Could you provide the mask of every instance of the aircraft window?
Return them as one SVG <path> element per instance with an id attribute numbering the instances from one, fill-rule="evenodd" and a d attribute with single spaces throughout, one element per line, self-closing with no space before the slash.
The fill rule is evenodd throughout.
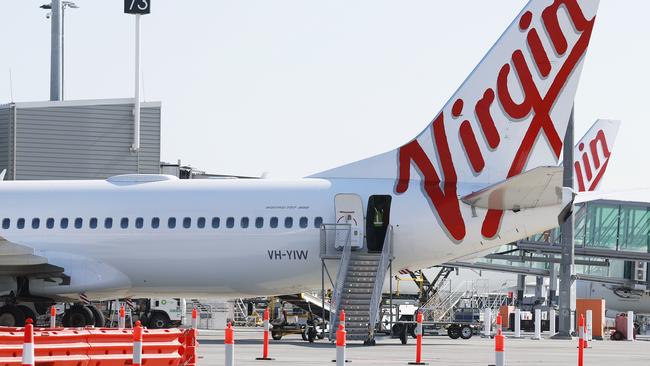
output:
<path id="1" fill-rule="evenodd" d="M 135 227 L 139 229 L 142 229 L 144 225 L 144 221 L 142 217 L 137 217 L 135 221 Z"/>
<path id="2" fill-rule="evenodd" d="M 186 216 L 183 220 L 183 227 L 186 228 L 186 229 L 191 227 L 191 218 L 187 217 Z"/>
<path id="3" fill-rule="evenodd" d="M 306 217 L 301 217 L 299 222 L 299 226 L 302 228 L 307 228 L 308 224 L 308 218 Z"/>
<path id="4" fill-rule="evenodd" d="M 233 228 L 234 226 L 234 218 L 232 217 L 228 217 L 226 223 L 226 227 L 229 228 Z"/>
<path id="5" fill-rule="evenodd" d="M 38 218 L 33 218 L 32 221 L 32 229 L 38 229 L 40 225 L 40 219 Z"/>
<path id="6" fill-rule="evenodd" d="M 176 227 L 176 218 L 172 217 L 171 216 L 168 220 L 168 228 L 172 229 Z"/>
<path id="7" fill-rule="evenodd" d="M 127 229 L 129 225 L 129 219 L 125 217 L 122 217 L 120 221 L 120 225 L 122 229 Z"/>
<path id="8" fill-rule="evenodd" d="M 264 219 L 261 217 L 257 217 L 256 220 L 255 224 L 256 228 L 262 228 L 264 223 Z"/>
<path id="9" fill-rule="evenodd" d="M 111 218 L 106 218 L 104 224 L 105 228 L 107 229 L 111 229 L 113 225 L 113 219 Z"/>
<path id="10" fill-rule="evenodd" d="M 203 217 L 199 217 L 197 220 L 197 227 L 200 228 L 204 228 L 206 223 L 206 219 Z"/>
<path id="11" fill-rule="evenodd" d="M 69 222 L 68 218 L 61 218 L 60 223 L 60 227 L 61 229 L 65 229 L 68 228 L 68 224 Z"/>
<path id="12" fill-rule="evenodd" d="M 293 218 L 291 217 L 286 217 L 284 222 L 285 228 L 291 228 L 293 225 Z"/>
<path id="13" fill-rule="evenodd" d="M 247 217 L 242 217 L 240 222 L 240 226 L 243 228 L 248 228 L 249 224 L 249 218 Z"/>
<path id="14" fill-rule="evenodd" d="M 54 218 L 48 218 L 46 221 L 46 226 L 48 229 L 52 229 L 54 226 L 54 222 L 55 222 Z"/>
<path id="15" fill-rule="evenodd" d="M 212 228 L 219 228 L 220 224 L 220 218 L 218 217 L 214 217 L 212 218 L 212 222 L 211 224 Z"/>
<path id="16" fill-rule="evenodd" d="M 89 219 L 89 227 L 93 229 L 95 229 L 97 228 L 97 224 L 98 222 L 97 218 L 93 217 Z"/>
<path id="17" fill-rule="evenodd" d="M 270 220 L 270 227 L 273 228 L 277 228 L 278 226 L 278 218 L 276 217 L 271 217 Z"/>
<path id="18" fill-rule="evenodd" d="M 19 229 L 23 229 L 25 225 L 25 219 L 23 218 L 19 218 L 17 221 L 17 228 Z"/>
<path id="19" fill-rule="evenodd" d="M 3 218 L 2 224 L 2 228 L 5 229 L 9 229 L 10 225 L 10 219 L 6 218 L 4 220 Z"/>
<path id="20" fill-rule="evenodd" d="M 323 221 L 322 217 L 316 217 L 314 220 L 314 227 L 316 228 L 320 228 L 323 222 Z"/>
<path id="21" fill-rule="evenodd" d="M 157 217 L 153 217 L 151 221 L 151 226 L 154 230 L 155 229 L 159 228 L 160 223 L 160 219 Z"/>
<path id="22" fill-rule="evenodd" d="M 82 228 L 83 220 L 82 218 L 76 218 L 74 224 L 75 228 L 78 229 Z"/>

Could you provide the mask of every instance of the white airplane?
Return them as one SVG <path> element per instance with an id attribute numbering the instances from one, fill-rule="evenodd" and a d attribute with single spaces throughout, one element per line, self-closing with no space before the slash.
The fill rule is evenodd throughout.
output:
<path id="1" fill-rule="evenodd" d="M 183 180 L 161 175 L 123 175 L 95 181 L 12 181 L 0 183 L 0 263 L 3 269 L 0 290 L 17 299 L 106 299 L 162 296 L 191 297 L 287 294 L 320 287 L 319 228 L 322 223 L 350 222 L 359 235 L 352 239 L 358 250 L 379 251 L 384 238 L 367 230 L 365 217 L 372 217 L 376 205 L 384 206 L 383 229 L 393 226 L 394 268 L 421 268 L 496 247 L 557 226 L 559 213 L 571 203 L 573 193 L 561 185 L 562 170 L 557 164 L 596 15 L 599 0 L 531 0 L 423 132 L 404 145 L 386 153 L 294 181 L 252 180 Z M 20 318 L 18 306 L 10 304 L 0 309 L 0 316 Z"/>
<path id="2" fill-rule="evenodd" d="M 574 187 L 578 194 L 577 201 L 581 201 L 587 192 L 593 192 L 599 189 L 609 164 L 620 125 L 619 120 L 598 119 L 574 146 Z M 450 274 L 448 282 L 451 287 L 458 286 L 478 280 L 487 284 L 486 290 L 490 292 L 497 292 L 509 287 L 516 286 L 516 274 L 491 271 L 479 271 L 471 269 L 459 268 L 455 274 Z M 414 270 L 403 268 L 393 279 L 393 288 L 397 288 L 399 282 L 400 294 L 417 294 L 419 290 L 419 284 L 413 281 L 412 274 Z M 486 255 L 494 252 L 494 247 L 484 252 L 474 253 L 468 257 L 458 258 L 464 262 L 473 262 Z M 424 269 L 424 273 L 427 278 L 433 278 L 439 269 L 434 268 L 430 269 Z M 599 199 L 600 195 L 589 196 L 589 199 Z"/>

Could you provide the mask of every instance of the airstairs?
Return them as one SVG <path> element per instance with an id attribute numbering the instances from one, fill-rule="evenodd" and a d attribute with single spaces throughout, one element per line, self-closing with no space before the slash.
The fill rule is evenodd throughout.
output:
<path id="1" fill-rule="evenodd" d="M 325 268 L 325 259 L 338 259 L 338 270 L 332 298 L 329 325 L 329 339 L 333 342 L 339 323 L 340 314 L 343 309 L 346 315 L 346 322 L 347 340 L 360 340 L 368 344 L 374 344 L 374 333 L 378 318 L 383 286 L 392 257 L 392 228 L 388 226 L 381 253 L 369 253 L 365 251 L 353 251 L 351 246 L 350 233 L 350 225 L 330 224 L 332 225 L 323 225 L 321 232 L 321 257 Z M 337 248 L 343 248 L 340 252 Z"/>

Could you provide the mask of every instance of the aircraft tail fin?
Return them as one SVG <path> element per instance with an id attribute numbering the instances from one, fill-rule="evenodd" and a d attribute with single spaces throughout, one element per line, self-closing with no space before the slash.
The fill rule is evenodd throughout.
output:
<path id="1" fill-rule="evenodd" d="M 574 189 L 579 192 L 594 191 L 599 187 L 608 165 L 621 121 L 613 120 L 598 119 L 589 130 L 574 147 Z"/>
<path id="2" fill-rule="evenodd" d="M 599 0 L 531 0 L 516 18 L 424 131 L 400 148 L 366 159 L 312 175 L 321 178 L 366 178 L 395 179 L 395 193 L 404 193 L 412 180 L 431 187 L 464 182 L 483 187 L 502 181 L 539 166 L 557 166 L 579 79 L 595 20 Z"/>

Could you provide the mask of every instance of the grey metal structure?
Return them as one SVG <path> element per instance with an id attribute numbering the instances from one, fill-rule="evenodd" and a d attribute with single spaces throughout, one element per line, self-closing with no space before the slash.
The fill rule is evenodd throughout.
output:
<path id="1" fill-rule="evenodd" d="M 572 320 L 572 316 L 575 312 L 576 307 L 575 284 L 574 241 L 574 214 L 572 209 L 571 212 L 561 226 L 561 241 L 562 245 L 561 260 L 559 268 L 559 327 L 557 335 L 553 338 L 563 339 L 572 337 L 571 333 L 574 328 Z M 566 133 L 564 140 L 563 159 L 564 164 L 563 179 L 563 186 L 573 188 L 573 164 L 574 160 L 573 156 L 574 140 L 574 110 L 572 108 Z"/>
<path id="2" fill-rule="evenodd" d="M 56 101 L 61 100 L 62 84 L 62 21 L 61 17 L 62 13 L 62 7 L 61 0 L 52 0 L 51 5 L 51 67 L 50 74 L 51 78 L 50 83 L 50 101 Z"/>
<path id="3" fill-rule="evenodd" d="M 23 180 L 68 179 L 103 179 L 113 175 L 135 173 L 147 173 L 156 174 L 160 173 L 160 130 L 161 108 L 160 102 L 142 103 L 142 120 L 141 149 L 137 152 L 131 151 L 133 131 L 133 99 L 122 99 L 13 103 L 0 106 L 0 169 L 7 169 L 6 179 Z"/>

